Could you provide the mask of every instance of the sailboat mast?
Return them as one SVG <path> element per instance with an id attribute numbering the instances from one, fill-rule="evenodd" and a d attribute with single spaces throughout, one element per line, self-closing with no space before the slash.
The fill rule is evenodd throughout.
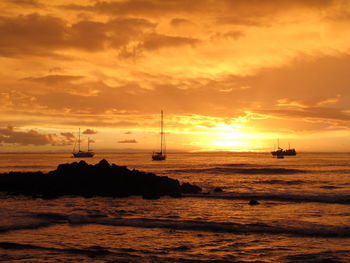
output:
<path id="1" fill-rule="evenodd" d="M 163 110 L 161 110 L 161 148 L 160 152 L 163 153 Z"/>
<path id="2" fill-rule="evenodd" d="M 79 129 L 78 142 L 78 150 L 80 153 L 80 127 Z"/>

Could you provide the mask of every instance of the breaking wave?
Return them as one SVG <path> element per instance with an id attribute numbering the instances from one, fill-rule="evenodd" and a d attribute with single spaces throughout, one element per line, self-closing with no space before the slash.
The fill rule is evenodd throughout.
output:
<path id="1" fill-rule="evenodd" d="M 285 224 L 288 226 L 276 226 L 263 223 L 257 223 L 247 224 L 223 222 L 202 221 L 186 220 L 159 219 L 137 218 L 96 218 L 85 215 L 77 214 L 65 215 L 68 224 L 96 224 L 112 226 L 121 226 L 147 228 L 164 228 L 176 230 L 189 230 L 196 231 L 219 232 L 238 234 L 257 234 L 261 233 L 270 234 L 280 234 L 300 236 L 326 237 L 328 238 L 335 237 L 350 238 L 350 227 L 339 227 L 324 225 L 312 225 L 308 224 L 307 226 L 292 226 L 289 224 Z"/>

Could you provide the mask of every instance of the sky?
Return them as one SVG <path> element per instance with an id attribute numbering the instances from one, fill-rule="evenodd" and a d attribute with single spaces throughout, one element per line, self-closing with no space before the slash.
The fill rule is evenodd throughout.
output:
<path id="1" fill-rule="evenodd" d="M 71 151 L 80 127 L 83 149 L 88 137 L 94 141 L 92 148 L 97 151 L 151 151 L 159 148 L 160 110 L 164 112 L 167 151 L 272 151 L 279 143 L 282 148 L 294 147 L 299 151 L 350 151 L 350 2 L 346 0 L 89 0 L 0 0 L 0 33 L 0 152 Z"/>

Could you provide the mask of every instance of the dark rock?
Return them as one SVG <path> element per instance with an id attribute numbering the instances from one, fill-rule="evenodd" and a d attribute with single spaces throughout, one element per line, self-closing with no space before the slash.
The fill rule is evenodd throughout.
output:
<path id="1" fill-rule="evenodd" d="M 125 166 L 119 166 L 114 164 L 110 164 L 105 160 L 101 160 L 98 164 L 94 165 L 89 164 L 84 161 L 58 165 L 57 169 L 48 173 L 36 172 L 12 172 L 5 174 L 0 174 L 0 191 L 15 194 L 29 195 L 35 197 L 40 197 L 46 199 L 50 199 L 65 195 L 76 195 L 86 197 L 100 196 L 121 197 L 127 197 L 133 195 L 139 195 L 146 199 L 157 199 L 165 195 L 176 197 L 181 197 L 181 193 L 197 193 L 201 192 L 201 188 L 197 186 L 187 183 L 180 185 L 179 181 L 165 176 L 157 176 L 152 173 L 148 173 L 136 170 L 130 170 Z"/>
<path id="2" fill-rule="evenodd" d="M 183 183 L 180 188 L 181 192 L 181 193 L 188 194 L 196 194 L 201 192 L 202 190 L 201 188 L 195 185 L 193 185 L 189 183 Z"/>
<path id="3" fill-rule="evenodd" d="M 161 196 L 157 194 L 146 194 L 142 195 L 142 198 L 148 200 L 155 200 L 160 199 Z"/>
<path id="4" fill-rule="evenodd" d="M 175 198 L 181 198 L 182 196 L 182 194 L 180 193 L 172 193 L 174 194 L 170 194 L 169 196 Z"/>
<path id="5" fill-rule="evenodd" d="M 256 200 L 253 199 L 249 201 L 249 205 L 259 205 L 260 203 Z"/>
<path id="6" fill-rule="evenodd" d="M 94 166 L 98 169 L 106 169 L 110 168 L 110 165 L 107 160 L 103 159 L 99 162 L 99 163 Z"/>
<path id="7" fill-rule="evenodd" d="M 217 187 L 212 191 L 217 192 L 223 192 L 223 189 L 219 187 Z"/>

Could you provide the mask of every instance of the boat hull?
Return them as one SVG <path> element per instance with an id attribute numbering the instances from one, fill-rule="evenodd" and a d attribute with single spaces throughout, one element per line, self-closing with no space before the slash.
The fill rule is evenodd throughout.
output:
<path id="1" fill-rule="evenodd" d="M 152 155 L 152 160 L 159 160 L 157 161 L 161 160 L 165 160 L 166 159 L 166 155 L 165 155 L 161 153 L 156 153 Z"/>
<path id="2" fill-rule="evenodd" d="M 85 152 L 81 151 L 79 152 L 73 153 L 73 157 L 76 158 L 90 158 L 94 156 L 94 153 L 90 151 L 89 152 Z"/>
<path id="3" fill-rule="evenodd" d="M 272 155 L 275 156 L 281 155 L 286 156 L 296 156 L 297 154 L 295 150 L 291 149 L 287 150 L 280 150 L 271 152 Z"/>

